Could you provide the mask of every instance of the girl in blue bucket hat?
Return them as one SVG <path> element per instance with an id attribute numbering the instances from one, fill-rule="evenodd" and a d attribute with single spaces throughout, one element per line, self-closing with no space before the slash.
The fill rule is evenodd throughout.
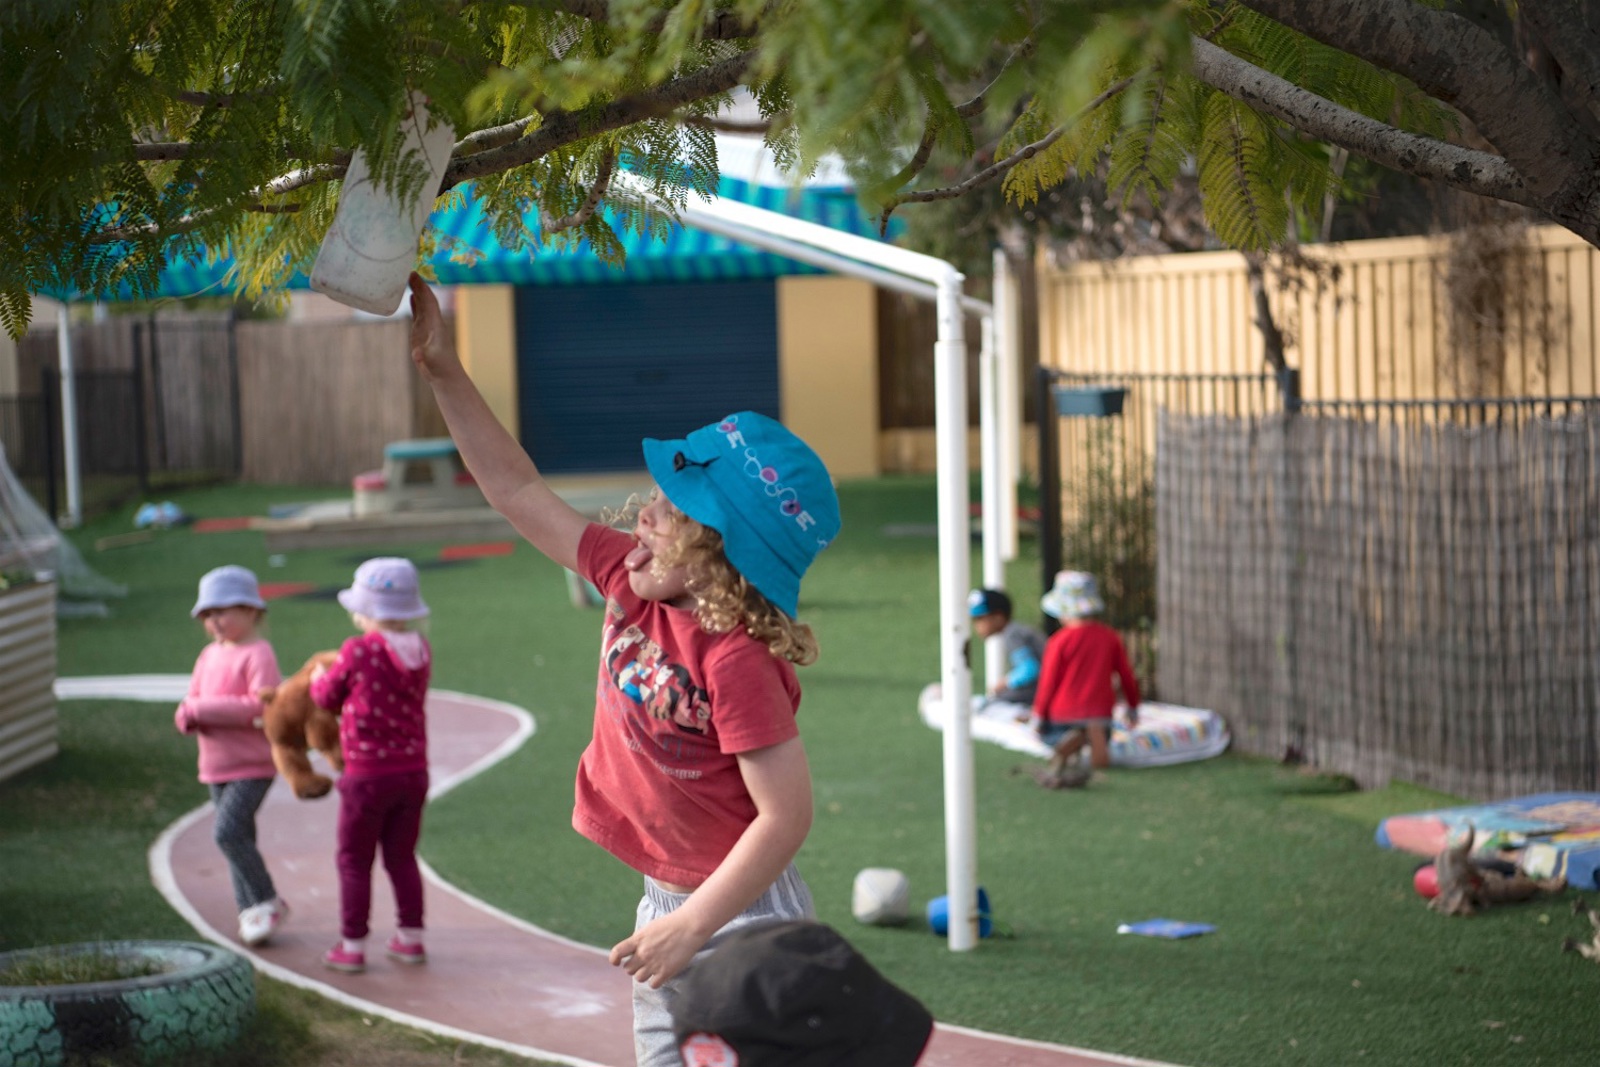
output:
<path id="1" fill-rule="evenodd" d="M 634 512 L 630 532 L 590 522 L 551 490 L 525 452 L 497 420 L 458 360 L 432 292 L 412 275 L 412 358 L 432 389 L 461 454 L 487 499 L 538 550 L 592 582 L 606 600 L 593 736 L 578 765 L 573 827 L 645 876 L 633 934 L 611 948 L 610 960 L 633 976 L 636 1057 L 640 1067 L 679 1066 L 669 1007 L 681 971 L 732 931 L 756 922 L 814 917 L 810 892 L 792 863 L 812 823 L 812 786 L 795 719 L 801 693 L 794 667 L 815 661 L 818 647 L 810 628 L 795 618 L 802 576 L 840 529 L 839 503 L 826 468 L 811 448 L 779 423 L 757 412 L 737 412 L 675 440 L 644 440 L 642 453 L 657 487 Z"/>

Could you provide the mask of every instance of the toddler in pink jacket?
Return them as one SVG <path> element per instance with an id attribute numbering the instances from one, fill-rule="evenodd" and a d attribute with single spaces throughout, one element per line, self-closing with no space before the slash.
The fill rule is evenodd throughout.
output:
<path id="1" fill-rule="evenodd" d="M 272 646 L 256 632 L 267 609 L 252 571 L 231 564 L 211 570 L 200 578 L 198 597 L 191 616 L 201 620 L 211 640 L 196 661 L 187 695 L 176 710 L 175 724 L 181 732 L 198 736 L 199 779 L 208 786 L 216 812 L 214 838 L 228 863 L 239 916 L 239 939 L 250 947 L 265 943 L 288 915 L 288 905 L 279 898 L 256 843 L 255 816 L 276 774 L 269 743 L 262 729 L 262 691 L 278 686 L 281 676 Z"/>
<path id="2" fill-rule="evenodd" d="M 340 799 L 336 856 L 340 889 L 341 939 L 322 957 L 326 967 L 352 975 L 366 970 L 365 945 L 370 928 L 373 863 L 379 851 L 393 891 L 398 929 L 385 946 L 388 959 L 407 965 L 425 964 L 423 884 L 416 853 L 429 786 L 425 701 L 431 674 L 431 647 L 415 626 L 430 613 L 420 594 L 417 569 L 408 559 L 382 556 L 362 562 L 350 587 L 337 596 L 360 633 L 344 642 L 334 663 L 312 670 L 311 697 L 319 706 L 339 713 L 344 771 L 337 784 Z"/>

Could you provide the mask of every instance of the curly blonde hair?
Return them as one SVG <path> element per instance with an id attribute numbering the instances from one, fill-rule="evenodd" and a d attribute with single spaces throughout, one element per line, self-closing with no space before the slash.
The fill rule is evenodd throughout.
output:
<path id="1" fill-rule="evenodd" d="M 812 629 L 775 606 L 740 574 L 725 556 L 721 534 L 689 517 L 668 501 L 672 523 L 683 531 L 671 550 L 654 557 L 651 563 L 652 573 L 659 577 L 672 567 L 683 566 L 686 589 L 695 602 L 693 613 L 701 628 L 711 633 L 727 633 L 739 628 L 768 647 L 772 654 L 802 667 L 817 660 L 820 651 Z M 636 495 L 621 509 L 604 517 L 609 524 L 617 526 L 630 525 L 646 502 Z"/>

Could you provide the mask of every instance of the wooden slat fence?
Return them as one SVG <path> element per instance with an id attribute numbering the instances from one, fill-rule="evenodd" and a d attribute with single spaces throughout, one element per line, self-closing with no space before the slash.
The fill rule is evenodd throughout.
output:
<path id="1" fill-rule="evenodd" d="M 409 321 L 354 323 L 240 323 L 237 338 L 241 403 L 242 479 L 247 482 L 294 484 L 347 484 L 355 473 L 381 466 L 383 446 L 391 441 L 446 433 L 430 391 L 409 359 Z"/>
<path id="2" fill-rule="evenodd" d="M 1306 247 L 1303 254 L 1320 269 L 1289 277 L 1269 269 L 1266 286 L 1276 320 L 1286 334 L 1286 362 L 1300 371 L 1303 397 L 1328 400 L 1597 395 L 1600 384 L 1600 251 L 1560 227 L 1527 229 L 1520 247 L 1494 263 L 1503 280 L 1483 288 L 1501 297 L 1499 306 L 1479 310 L 1495 318 L 1494 357 L 1483 366 L 1466 367 L 1458 357 L 1462 348 L 1484 338 L 1466 336 L 1449 324 L 1449 243 L 1438 237 L 1397 238 Z M 1267 370 L 1243 257 L 1235 252 L 1208 252 L 1039 268 L 1041 363 L 1062 372 L 1115 374 L 1256 374 Z"/>
<path id="3" fill-rule="evenodd" d="M 1473 799 L 1594 786 L 1600 779 L 1600 405 L 1600 401 L 1467 426 L 1426 419 L 1372 421 L 1313 414 L 1244 419 L 1165 413 L 1160 420 L 1156 477 L 1161 681 L 1168 698 L 1221 711 L 1243 750 L 1275 758 L 1290 753 L 1374 787 L 1395 777 Z"/>

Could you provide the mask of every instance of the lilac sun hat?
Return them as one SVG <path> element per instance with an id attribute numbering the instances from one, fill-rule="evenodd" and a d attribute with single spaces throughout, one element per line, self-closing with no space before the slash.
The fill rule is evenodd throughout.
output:
<path id="1" fill-rule="evenodd" d="M 357 568 L 351 587 L 337 593 L 337 602 L 349 612 L 379 621 L 416 619 L 429 615 L 429 609 L 420 596 L 417 568 L 409 560 L 397 557 L 380 557 L 365 561 Z"/>
<path id="2" fill-rule="evenodd" d="M 266 603 L 260 594 L 257 578 L 253 572 L 244 567 L 236 565 L 225 565 L 206 572 L 199 581 L 197 600 L 191 612 L 191 617 L 199 617 L 204 611 L 236 606 L 245 606 L 266 610 Z"/>

